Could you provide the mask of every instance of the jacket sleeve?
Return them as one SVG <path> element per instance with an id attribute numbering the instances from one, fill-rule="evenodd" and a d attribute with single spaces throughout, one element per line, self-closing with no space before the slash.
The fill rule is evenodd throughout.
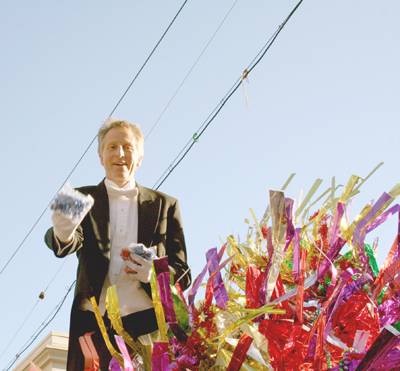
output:
<path id="1" fill-rule="evenodd" d="M 178 282 L 183 290 L 187 289 L 190 285 L 191 281 L 191 273 L 187 263 L 187 252 L 185 242 L 178 200 L 173 204 L 172 204 L 168 210 L 167 234 L 166 239 L 166 249 L 170 270 L 174 276 L 175 282 Z"/>
<path id="2" fill-rule="evenodd" d="M 77 251 L 82 247 L 83 243 L 83 235 L 82 228 L 83 227 L 79 226 L 74 233 L 72 241 L 66 245 L 60 241 L 58 239 L 54 234 L 53 227 L 49 228 L 45 236 L 45 242 L 48 247 L 53 251 L 56 257 L 62 258 Z"/>

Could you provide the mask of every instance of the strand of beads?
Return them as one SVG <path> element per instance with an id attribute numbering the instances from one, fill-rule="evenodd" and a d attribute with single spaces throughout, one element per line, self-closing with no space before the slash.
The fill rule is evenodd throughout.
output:
<path id="1" fill-rule="evenodd" d="M 354 349 L 352 348 L 347 348 L 346 350 L 345 348 L 342 354 L 343 359 L 340 360 L 339 365 L 340 366 L 339 370 L 341 371 L 345 371 L 349 369 L 350 360 L 349 359 L 349 353 L 354 352 Z"/>

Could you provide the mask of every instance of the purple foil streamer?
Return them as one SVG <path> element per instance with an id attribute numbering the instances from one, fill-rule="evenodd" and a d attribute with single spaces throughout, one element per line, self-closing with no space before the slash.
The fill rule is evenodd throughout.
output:
<path id="1" fill-rule="evenodd" d="M 226 306 L 225 303 L 229 301 L 229 298 L 220 272 L 218 272 L 215 278 L 214 285 L 214 295 L 216 303 L 221 309 L 226 310 Z M 219 265 L 219 257 L 217 252 L 217 248 L 211 248 L 206 253 L 206 257 L 207 261 L 212 261 L 209 268 L 209 272 L 210 276 L 216 271 Z"/>
<path id="2" fill-rule="evenodd" d="M 171 283 L 170 278 L 170 273 L 168 265 L 168 257 L 159 259 L 155 259 L 153 262 L 155 269 L 160 296 L 161 301 L 163 308 L 166 321 L 174 334 L 179 341 L 183 341 L 187 339 L 187 336 L 177 323 L 177 320 L 174 308 L 172 292 L 170 286 Z"/>
<path id="3" fill-rule="evenodd" d="M 153 261 L 156 273 L 160 297 L 163 307 L 165 316 L 167 323 L 175 323 L 177 322 L 175 313 L 173 303 L 172 293 L 170 289 L 170 273 L 168 265 L 168 260 L 166 256 L 165 258 L 157 259 Z"/>
<path id="4" fill-rule="evenodd" d="M 187 368 L 189 365 L 192 366 L 197 362 L 197 357 L 191 357 L 185 354 L 183 354 L 179 356 L 168 366 L 170 367 L 170 371 L 181 371 L 182 369 L 182 364 L 184 365 L 185 369 L 189 370 Z"/>
<path id="5" fill-rule="evenodd" d="M 301 228 L 296 228 L 295 231 L 293 242 L 293 262 L 292 275 L 295 283 L 297 284 L 299 279 L 300 269 L 300 234 Z"/>
<path id="6" fill-rule="evenodd" d="M 354 270 L 352 268 L 348 268 L 340 277 L 340 286 L 335 296 L 332 300 L 329 306 L 326 311 L 327 318 L 324 337 L 326 341 L 326 339 L 329 334 L 332 325 L 332 321 L 336 312 L 342 304 L 341 300 L 345 291 L 346 285 L 349 278 L 354 274 Z"/>
<path id="7" fill-rule="evenodd" d="M 364 285 L 369 282 L 373 281 L 373 278 L 367 273 L 364 274 L 364 275 L 360 277 L 355 281 L 354 281 L 347 285 L 344 291 L 341 302 L 341 305 L 345 303 L 347 301 L 356 293 L 360 290 L 361 290 Z"/>
<path id="8" fill-rule="evenodd" d="M 383 327 L 387 325 L 390 325 L 399 321 L 400 319 L 400 297 L 396 296 L 392 298 L 392 299 L 387 301 L 378 307 L 377 310 L 379 316 L 380 326 Z"/>
<path id="9" fill-rule="evenodd" d="M 332 263 L 329 260 L 333 261 L 336 257 L 339 252 L 346 242 L 347 241 L 338 236 L 340 232 L 340 222 L 345 210 L 345 203 L 338 202 L 334 221 L 333 225 L 328 249 L 326 256 L 330 259 L 325 258 L 319 267 L 318 272 L 316 286 L 320 283 L 330 268 Z"/>
<path id="10" fill-rule="evenodd" d="M 161 342 L 158 342 L 154 343 L 152 359 L 152 371 L 169 371 L 168 352 L 168 343 Z"/>
<path id="11" fill-rule="evenodd" d="M 378 370 L 380 365 L 384 362 L 386 362 L 385 358 L 387 357 L 389 353 L 393 350 L 394 346 L 398 343 L 399 339 L 398 337 L 386 328 L 384 328 L 369 349 L 361 362 L 357 367 L 356 371 Z M 388 359 L 389 362 L 392 359 Z"/>
<path id="12" fill-rule="evenodd" d="M 214 290 L 215 278 L 219 273 L 220 271 L 221 270 L 233 259 L 235 255 L 234 255 L 228 258 L 222 263 L 216 269 L 210 276 L 207 281 L 206 294 L 206 300 L 208 300 L 212 301 L 212 297 L 210 294 L 210 290 Z M 211 302 L 207 304 L 210 304 L 211 306 Z"/>
<path id="13" fill-rule="evenodd" d="M 368 233 L 373 230 L 379 226 L 387 220 L 396 213 L 398 213 L 400 210 L 400 205 L 398 204 L 396 204 L 388 210 L 383 213 L 372 222 L 371 224 L 367 226 L 366 231 Z"/>
<path id="14" fill-rule="evenodd" d="M 354 247 L 358 246 L 358 251 L 360 258 L 360 260 L 363 265 L 367 265 L 368 261 L 368 257 L 366 256 L 363 242 L 367 232 L 364 228 L 373 218 L 377 214 L 384 204 L 392 198 L 390 195 L 385 192 L 382 195 L 367 214 L 357 225 L 353 234 L 353 238 L 352 242 Z"/>
<path id="15" fill-rule="evenodd" d="M 123 357 L 124 361 L 124 371 L 134 371 L 133 365 L 129 352 L 123 339 L 123 338 L 117 335 L 115 335 L 115 339 L 118 347 Z"/>
<path id="16" fill-rule="evenodd" d="M 109 366 L 109 370 L 112 371 L 121 371 L 120 365 L 119 364 L 117 360 L 113 357 L 110 362 Z"/>
<path id="17" fill-rule="evenodd" d="M 294 199 L 289 198 L 285 198 L 286 214 L 287 219 L 287 223 L 286 242 L 284 252 L 285 253 L 291 242 L 293 238 L 295 233 L 295 229 L 293 221 L 294 219 L 293 213 L 294 205 Z"/>
<path id="18" fill-rule="evenodd" d="M 400 211 L 398 214 L 398 237 L 397 241 L 398 241 L 397 245 L 397 249 L 395 253 L 394 260 L 395 260 L 400 257 Z"/>
<path id="19" fill-rule="evenodd" d="M 197 277 L 189 291 L 188 295 L 187 296 L 188 304 L 189 322 L 192 329 L 193 331 L 193 321 L 194 301 L 195 297 L 204 277 L 206 274 L 211 264 L 210 260 L 203 269 L 199 276 Z"/>

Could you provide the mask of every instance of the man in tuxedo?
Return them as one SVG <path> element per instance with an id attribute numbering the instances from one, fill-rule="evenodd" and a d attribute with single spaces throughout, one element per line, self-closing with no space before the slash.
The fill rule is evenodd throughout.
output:
<path id="1" fill-rule="evenodd" d="M 52 215 L 53 227 L 48 230 L 45 237 L 46 243 L 56 256 L 61 258 L 75 252 L 79 260 L 75 295 L 71 312 L 70 332 L 67 371 L 84 371 L 84 359 L 79 343 L 79 337 L 89 332 L 94 332 L 92 338 L 100 358 L 100 370 L 107 370 L 111 357 L 100 332 L 89 298 L 95 296 L 109 333 L 111 340 L 115 337 L 106 314 L 105 299 L 108 287 L 116 285 L 124 329 L 135 339 L 142 335 L 155 331 L 157 324 L 150 290 L 151 262 L 134 253 L 134 247 L 140 244 L 153 249 L 158 257 L 168 257 L 168 264 L 175 281 L 179 281 L 180 286 L 184 290 L 190 285 L 191 279 L 190 271 L 187 264 L 185 243 L 178 201 L 171 197 L 160 192 L 140 186 L 134 180 L 135 171 L 140 166 L 144 151 L 144 137 L 138 125 L 134 125 L 125 120 L 119 121 L 111 118 L 107 120 L 100 129 L 98 135 L 100 161 L 105 170 L 106 177 L 99 185 L 79 188 L 80 193 L 93 196 L 94 204 L 90 211 L 74 219 L 63 213 L 56 211 Z M 128 248 L 131 257 L 137 264 L 122 258 L 121 251 Z"/>

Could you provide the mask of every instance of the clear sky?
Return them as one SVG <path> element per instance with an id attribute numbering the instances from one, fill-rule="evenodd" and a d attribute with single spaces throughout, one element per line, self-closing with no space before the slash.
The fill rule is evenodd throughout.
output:
<path id="1" fill-rule="evenodd" d="M 195 278 L 204 266 L 206 249 L 218 247 L 229 234 L 244 236 L 247 230 L 243 220 L 252 218 L 248 209 L 252 206 L 260 219 L 268 203 L 268 189 L 280 189 L 291 173 L 297 173 L 284 195 L 298 199 L 302 188 L 306 193 L 317 178 L 324 179 L 319 194 L 329 187 L 334 175 L 337 184 L 346 184 L 352 173 L 364 177 L 381 161 L 385 163 L 362 188 L 353 206 L 352 219 L 371 200 L 376 199 L 400 181 L 398 164 L 400 65 L 398 17 L 400 2 L 392 0 L 305 0 L 264 58 L 251 73 L 246 88 L 250 106 L 246 106 L 243 88 L 238 89 L 190 152 L 159 190 L 179 198 L 187 243 L 189 263 Z M 0 2 L 1 31 L 0 36 L 1 60 L 0 106 L 2 134 L 0 138 L 1 268 L 6 264 L 93 139 L 101 123 L 106 119 L 184 1 L 52 1 L 4 0 Z M 144 161 L 135 178 L 141 185 L 152 187 L 236 81 L 297 3 L 293 0 L 239 0 L 146 141 Z M 76 256 L 71 256 L 53 280 L 63 261 L 56 258 L 43 242 L 43 236 L 51 223 L 51 214 L 48 210 L 0 277 L 1 307 L 0 370 L 5 368 L 60 301 L 75 278 Z M 189 0 L 169 32 L 113 116 L 139 123 L 147 136 L 235 1 Z M 99 184 L 104 174 L 94 144 L 70 178 L 72 186 Z M 366 237 L 366 243 L 380 236 L 378 263 L 382 263 L 397 231 L 397 216 Z M 39 337 L 38 342 L 51 330 L 68 332 L 71 294 L 56 318 Z M 8 349 L 4 351 L 38 300 L 39 293 L 47 288 L 45 300 L 40 301 Z"/>

